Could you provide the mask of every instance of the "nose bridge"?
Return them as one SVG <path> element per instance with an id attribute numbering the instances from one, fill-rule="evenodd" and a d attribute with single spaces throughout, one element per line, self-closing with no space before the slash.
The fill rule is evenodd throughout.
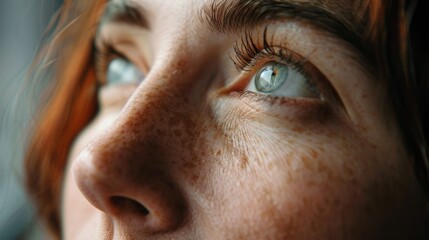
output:
<path id="1" fill-rule="evenodd" d="M 195 87 L 201 84 L 206 77 L 200 74 L 201 68 L 195 64 L 199 61 L 186 54 L 187 45 L 177 43 L 172 45 L 172 49 L 167 49 L 163 51 L 172 54 L 162 54 L 169 57 L 162 57 L 156 61 L 146 78 L 135 91 L 132 97 L 130 98 L 109 134 L 113 136 L 127 136 L 116 140 L 126 142 L 130 145 L 137 141 L 141 146 L 145 142 L 147 144 L 158 145 L 157 141 L 164 141 L 163 137 L 171 138 L 164 135 L 174 122 L 172 119 L 186 118 L 190 116 L 190 112 L 194 109 L 196 102 L 190 102 L 195 91 Z M 204 92 L 204 89 L 199 88 L 199 92 Z"/>
<path id="2" fill-rule="evenodd" d="M 206 67 L 203 61 L 200 60 L 204 57 L 196 54 L 192 55 L 188 45 L 176 43 L 173 49 L 165 51 L 173 54 L 165 54 L 162 56 L 169 56 L 158 59 L 155 63 L 147 77 L 137 89 L 123 110 L 116 123 L 109 134 L 116 136 L 127 136 L 116 140 L 127 142 L 127 146 L 138 143 L 138 146 L 152 145 L 158 148 L 162 148 L 168 145 L 173 145 L 173 139 L 170 133 L 173 128 L 177 131 L 185 131 L 189 136 L 190 128 L 196 128 L 192 125 L 197 124 L 196 117 L 200 112 L 201 108 L 205 103 L 205 97 L 209 90 L 212 76 L 215 74 L 215 66 Z M 183 123 L 179 128 L 179 123 Z"/>
<path id="3" fill-rule="evenodd" d="M 187 62 L 179 59 L 163 65 L 153 74 L 151 73 L 137 89 L 115 122 L 106 133 L 90 144 L 75 163 L 73 169 L 78 186 L 87 199 L 96 207 L 115 218 L 125 217 L 141 223 L 144 229 L 155 231 L 169 231 L 182 221 L 186 205 L 179 186 L 172 173 L 177 160 L 182 158 L 176 154 L 183 154 L 180 150 L 185 138 L 190 135 L 189 129 L 196 126 L 192 123 L 192 103 L 188 101 L 187 88 L 193 85 L 187 78 L 192 78 L 196 76 L 196 71 L 186 71 Z M 171 128 L 183 132 L 173 136 Z"/>
<path id="4" fill-rule="evenodd" d="M 174 145 L 173 140 L 169 134 L 170 130 L 179 122 L 187 122 L 191 117 L 193 109 L 192 104 L 189 100 L 190 93 L 186 91 L 186 83 L 180 82 L 177 72 L 175 77 L 157 77 L 153 82 L 149 82 L 140 86 L 125 107 L 109 133 L 111 137 L 111 142 L 119 142 L 123 143 L 121 148 L 130 148 L 128 153 L 139 154 L 142 150 L 153 158 L 157 158 L 159 162 L 166 157 L 161 157 L 161 153 L 166 154 L 165 149 L 168 145 Z M 122 153 L 122 150 L 117 151 Z"/>
<path id="5" fill-rule="evenodd" d="M 136 171 L 140 173 L 145 169 L 151 169 L 152 172 L 161 168 L 165 170 L 167 165 L 171 147 L 183 141 L 170 134 L 173 127 L 176 133 L 180 131 L 185 133 L 177 134 L 183 137 L 190 134 L 189 128 L 193 126 L 192 115 L 197 103 L 190 101 L 198 73 L 198 67 L 189 68 L 191 58 L 181 57 L 184 47 L 179 46 L 169 52 L 175 52 L 175 55 L 168 59 L 158 61 L 147 77 L 135 91 L 116 121 L 106 133 L 88 147 L 87 151 L 91 156 L 91 160 L 96 167 L 107 175 L 114 175 L 119 177 L 132 176 L 131 172 Z"/>
<path id="6" fill-rule="evenodd" d="M 168 27 L 164 35 L 172 35 L 175 41 L 162 40 L 156 47 L 158 56 L 145 80 L 142 82 L 126 105 L 115 123 L 105 135 L 92 145 L 91 150 L 97 159 L 113 159 L 110 161 L 117 161 L 114 159 L 135 159 L 142 155 L 147 156 L 145 161 L 138 161 L 139 165 L 163 165 L 167 163 L 169 148 L 195 132 L 190 129 L 195 129 L 198 123 L 197 118 L 204 103 L 204 98 L 210 87 L 211 79 L 216 73 L 216 60 L 220 55 L 220 50 L 224 48 L 223 44 L 207 34 L 195 35 L 196 27 L 186 27 L 178 24 L 177 28 Z M 171 130 L 174 126 L 177 137 L 172 137 Z M 192 34 L 193 38 L 187 36 Z M 211 64 L 206 64 L 209 60 Z M 116 165 L 112 163 L 110 167 Z"/>

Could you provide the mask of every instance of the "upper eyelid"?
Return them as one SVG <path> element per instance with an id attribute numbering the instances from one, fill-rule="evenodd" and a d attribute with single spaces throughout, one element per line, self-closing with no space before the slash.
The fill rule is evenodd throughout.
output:
<path id="1" fill-rule="evenodd" d="M 112 23 L 123 23 L 137 26 L 148 29 L 150 25 L 145 17 L 146 13 L 145 15 L 146 10 L 141 5 L 131 1 L 110 1 L 107 5 L 104 12 L 99 25 L 99 28 L 102 28 L 105 24 Z"/>
<path id="2" fill-rule="evenodd" d="M 117 25 L 115 22 L 110 29 L 103 29 L 108 32 L 103 34 L 99 33 L 94 37 L 95 50 L 99 52 L 108 52 L 109 50 L 113 50 L 120 56 L 128 60 L 134 64 L 141 69 L 145 74 L 149 69 L 149 65 L 151 61 L 152 53 L 150 48 L 151 46 L 147 31 L 141 28 L 132 28 L 128 29 L 126 28 L 122 28 L 123 24 Z M 113 31 L 116 34 L 112 34 Z"/>
<path id="3" fill-rule="evenodd" d="M 303 57 L 298 53 L 290 49 L 286 41 L 278 44 L 274 42 L 274 33 L 269 39 L 268 32 L 268 26 L 266 26 L 262 32 L 262 34 L 257 34 L 256 40 L 255 40 L 251 31 L 244 31 L 238 41 L 234 42 L 233 51 L 234 49 L 233 56 L 230 52 L 230 58 L 234 63 L 236 67 L 242 70 L 247 70 L 246 66 L 253 67 L 252 61 L 261 54 L 265 56 L 276 56 L 281 58 L 287 62 L 293 62 L 298 65 L 302 65 L 303 63 L 307 61 L 307 57 Z M 302 62 L 298 61 L 299 58 Z"/>
<path id="4" fill-rule="evenodd" d="M 258 38 L 261 34 L 257 35 L 257 31 L 262 32 L 262 29 L 272 29 L 268 39 L 271 41 L 270 45 L 292 50 L 299 55 L 304 57 L 304 59 L 311 59 L 313 55 L 317 56 L 319 51 L 327 49 L 326 47 L 332 48 L 331 53 L 337 55 L 353 64 L 359 71 L 363 73 L 366 78 L 373 79 L 375 76 L 375 65 L 370 67 L 368 62 L 363 62 L 357 51 L 353 46 L 331 33 L 324 31 L 317 30 L 313 25 L 309 25 L 305 22 L 292 20 L 286 22 L 282 20 L 274 20 L 272 21 L 264 22 L 257 26 L 251 29 L 247 28 L 238 33 L 241 39 L 244 33 L 254 38 L 255 34 Z M 298 43 L 295 39 L 291 40 L 291 39 L 297 36 L 309 39 Z M 311 52 L 307 52 L 303 51 L 302 42 L 309 46 L 307 50 L 312 48 Z M 298 34 L 285 33 L 298 28 Z M 276 35 L 280 35 L 284 38 L 280 41 L 278 39 L 274 40 Z M 284 32 L 278 32 L 280 28 L 284 28 Z M 234 43 L 236 44 L 240 44 L 240 40 Z M 300 44 L 300 48 L 296 46 Z"/>

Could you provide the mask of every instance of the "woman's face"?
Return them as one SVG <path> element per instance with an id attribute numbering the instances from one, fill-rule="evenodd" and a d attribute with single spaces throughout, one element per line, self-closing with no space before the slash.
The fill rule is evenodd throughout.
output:
<path id="1" fill-rule="evenodd" d="M 63 234 L 64 239 L 342 239 L 412 239 L 420 229 L 425 202 L 412 170 L 412 160 L 407 156 L 387 97 L 385 81 L 371 75 L 370 60 L 350 39 L 359 39 L 364 21 L 360 21 L 359 1 L 278 0 L 274 1 L 200 0 L 155 1 L 151 0 L 114 1 L 101 22 L 95 41 L 99 53 L 98 76 L 103 85 L 99 91 L 100 109 L 97 116 L 77 138 L 71 150 L 64 185 L 62 206 Z"/>

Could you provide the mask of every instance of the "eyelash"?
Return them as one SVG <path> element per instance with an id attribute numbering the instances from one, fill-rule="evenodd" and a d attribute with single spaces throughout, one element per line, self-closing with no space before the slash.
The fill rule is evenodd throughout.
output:
<path id="1" fill-rule="evenodd" d="M 260 39 L 262 38 L 262 42 L 255 40 L 251 33 L 249 31 L 245 31 L 244 35 L 240 39 L 239 41 L 235 43 L 233 47 L 234 55 L 229 55 L 234 64 L 237 69 L 243 71 L 249 72 L 253 69 L 260 59 L 266 58 L 271 59 L 276 59 L 277 62 L 283 63 L 293 68 L 303 74 L 308 75 L 303 72 L 303 68 L 307 61 L 306 59 L 297 57 L 296 54 L 287 48 L 283 47 L 277 47 L 273 42 L 273 38 L 269 39 L 267 32 L 268 26 L 264 30 Z"/>
<path id="2" fill-rule="evenodd" d="M 96 77 L 99 83 L 104 84 L 106 81 L 106 70 L 108 62 L 110 58 L 109 56 L 113 53 L 113 49 L 110 47 L 104 48 L 100 50 L 94 47 L 94 59 Z"/>
<path id="3" fill-rule="evenodd" d="M 101 85 L 105 84 L 107 81 L 106 74 L 107 68 L 110 62 L 111 61 L 116 58 L 122 58 L 127 60 L 129 59 L 119 52 L 108 42 L 103 41 L 101 44 L 102 47 L 99 49 L 95 47 L 93 53 L 95 61 L 95 67 L 96 77 L 98 81 Z"/>

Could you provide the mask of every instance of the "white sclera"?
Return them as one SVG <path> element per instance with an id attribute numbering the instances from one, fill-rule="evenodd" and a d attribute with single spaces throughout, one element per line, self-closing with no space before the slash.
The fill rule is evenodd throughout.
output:
<path id="1" fill-rule="evenodd" d="M 140 83 L 144 78 L 144 76 L 138 68 L 133 64 L 125 59 L 121 58 L 117 58 L 113 60 L 112 60 L 109 65 L 107 71 L 107 80 L 108 84 L 119 84 Z"/>

